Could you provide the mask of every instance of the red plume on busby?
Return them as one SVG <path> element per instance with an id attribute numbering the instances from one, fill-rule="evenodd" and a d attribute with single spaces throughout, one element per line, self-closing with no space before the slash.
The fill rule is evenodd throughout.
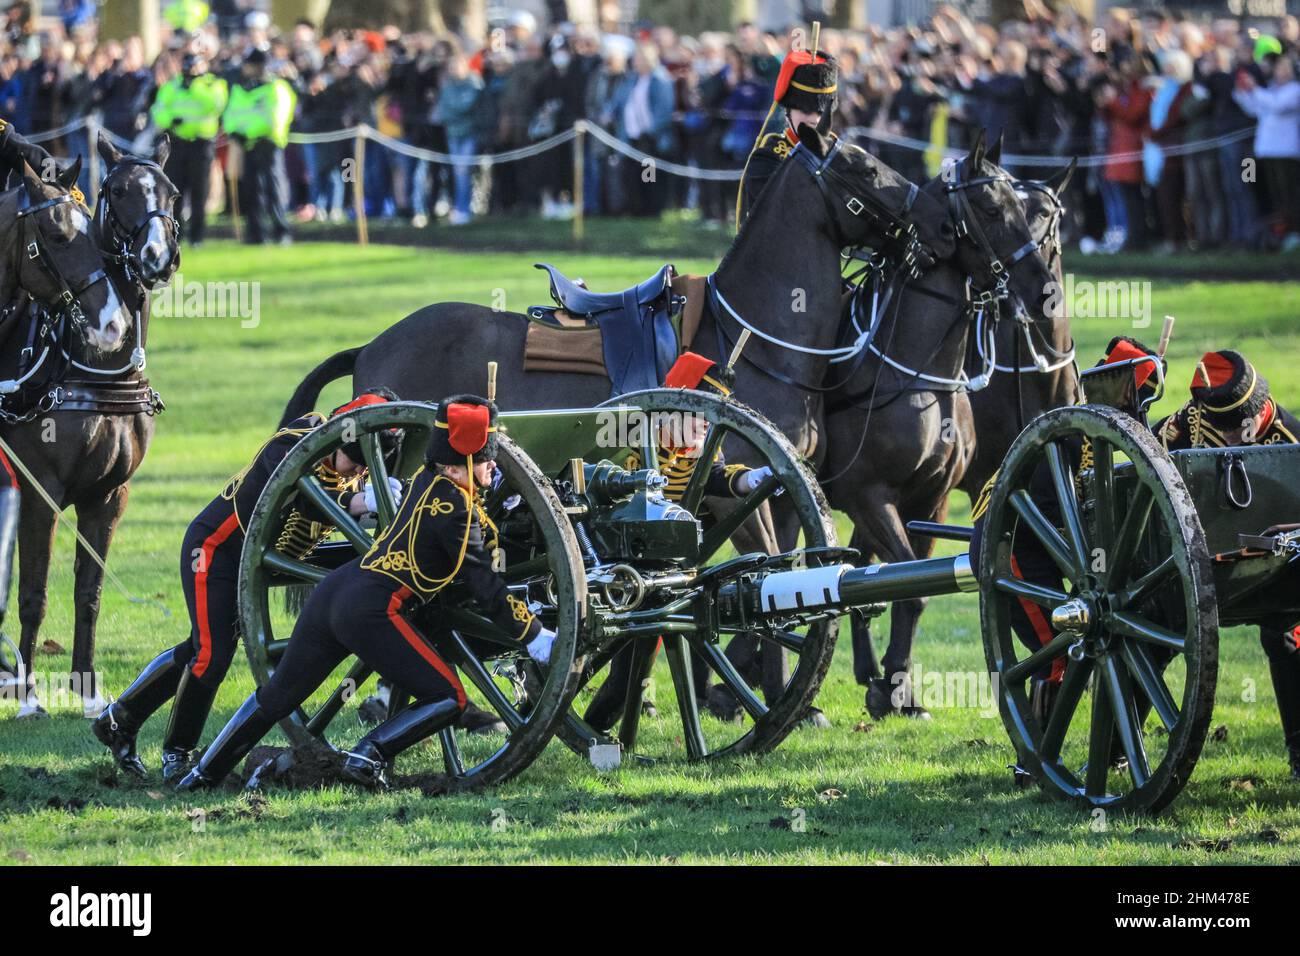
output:
<path id="1" fill-rule="evenodd" d="M 1156 361 L 1135 363 L 1133 367 L 1136 386 L 1140 389 L 1146 384 L 1155 371 L 1157 361 L 1164 369 L 1165 365 L 1163 358 L 1159 357 L 1158 353 L 1137 340 L 1126 336 L 1115 336 L 1109 343 L 1100 365 L 1108 365 L 1149 356 L 1154 357 Z"/>
<path id="2" fill-rule="evenodd" d="M 731 375 L 711 359 L 693 352 L 684 352 L 676 361 L 665 377 L 663 385 L 667 388 L 686 388 L 711 392 L 727 398 L 731 393 Z"/>
<path id="3" fill-rule="evenodd" d="M 835 107 L 838 78 L 838 68 L 834 57 L 824 54 L 814 54 L 807 50 L 797 50 L 788 54 L 782 62 L 774 91 L 774 102 L 787 109 L 797 109 L 805 112 L 830 113 Z"/>
<path id="4" fill-rule="evenodd" d="M 439 405 L 425 457 L 427 465 L 464 466 L 469 458 L 476 464 L 494 460 L 498 452 L 498 411 L 495 404 L 479 396 L 466 394 L 447 397 Z"/>
<path id="5" fill-rule="evenodd" d="M 1254 418 L 1264 409 L 1269 397 L 1269 384 L 1239 352 L 1229 349 L 1204 354 L 1198 363 L 1190 385 L 1191 397 L 1209 422 L 1219 427 L 1231 429 L 1239 427 L 1244 420 Z"/>

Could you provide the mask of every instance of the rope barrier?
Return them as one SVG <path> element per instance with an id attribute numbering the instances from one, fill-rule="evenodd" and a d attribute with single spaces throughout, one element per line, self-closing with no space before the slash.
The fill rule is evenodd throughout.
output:
<path id="1" fill-rule="evenodd" d="M 301 145 L 314 145 L 366 138 L 407 157 L 443 165 L 471 165 L 483 167 L 526 159 L 571 142 L 581 130 L 605 146 L 637 162 L 652 162 L 657 169 L 676 175 L 704 181 L 738 181 L 741 169 L 714 169 L 679 163 L 638 149 L 597 124 L 579 118 L 572 127 L 529 145 L 495 153 L 478 153 L 459 156 L 415 146 L 365 125 L 324 132 L 292 132 L 288 142 Z M 842 134 L 849 140 L 867 140 L 922 152 L 933 150 L 935 145 L 927 141 L 866 127 L 851 127 Z M 1252 137 L 1255 131 L 1253 126 L 1227 134 L 1161 148 L 1165 156 L 1184 156 L 1213 150 Z M 1063 155 L 1007 154 L 1002 156 L 1003 166 L 1058 166 L 1069 158 Z M 1078 166 L 1088 167 L 1143 160 L 1143 151 L 1079 156 Z M 91 125 L 87 118 L 80 118 L 55 129 L 27 136 L 28 141 L 43 143 Z M 119 148 L 133 150 L 137 144 L 98 126 Z M 961 149 L 945 148 L 942 153 L 947 158 L 958 158 L 965 154 Z"/>

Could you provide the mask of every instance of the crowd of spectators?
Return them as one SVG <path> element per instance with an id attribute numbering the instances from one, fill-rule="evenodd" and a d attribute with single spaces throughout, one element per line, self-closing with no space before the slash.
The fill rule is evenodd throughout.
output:
<path id="1" fill-rule="evenodd" d="M 980 128 L 1002 134 L 1007 155 L 1112 157 L 1084 167 L 1071 184 L 1072 232 L 1086 250 L 1300 247 L 1300 83 L 1295 76 L 1300 27 L 1294 16 L 1258 22 L 1110 9 L 1098 24 L 1024 0 L 1024 17 L 992 27 L 941 5 L 922 26 L 821 32 L 821 48 L 837 57 L 841 77 L 836 128 L 864 130 L 863 143 L 908 177 L 921 181 L 938 173 L 944 149 L 965 147 Z M 128 140 L 147 135 L 153 91 L 177 71 L 182 47 L 206 46 L 213 71 L 237 76 L 239 62 L 253 46 L 268 51 L 272 72 L 290 81 L 299 95 L 294 131 L 321 133 L 365 124 L 410 144 L 460 157 L 511 150 L 538 142 L 584 118 L 645 153 L 705 169 L 741 168 L 767 113 L 773 83 L 792 36 L 742 24 L 732 32 L 681 36 L 672 27 L 631 25 L 624 33 L 564 23 L 547 26 L 518 11 L 476 38 L 382 29 L 321 31 L 306 21 L 279 29 L 257 12 L 234 22 L 210 19 L 195 36 L 175 36 L 151 64 L 138 40 L 98 42 L 93 0 L 63 0 L 63 25 L 36 26 L 27 1 L 11 4 L 0 40 L 0 114 L 23 130 L 40 134 L 98 111 L 105 127 Z M 458 224 L 481 214 L 572 215 L 573 160 L 567 147 L 493 166 L 423 162 L 370 143 L 366 153 L 365 202 L 369 215 Z M 652 215 L 687 208 L 721 229 L 732 212 L 736 184 L 658 173 L 647 189 L 643 167 L 588 136 L 582 197 L 587 215 Z M 291 204 L 301 218 L 339 219 L 350 214 L 352 183 L 342 173 L 354 144 L 344 141 L 288 147 Z M 61 152 L 86 152 L 84 129 L 56 143 Z M 1009 164 L 1018 175 L 1044 176 L 1049 167 Z"/>

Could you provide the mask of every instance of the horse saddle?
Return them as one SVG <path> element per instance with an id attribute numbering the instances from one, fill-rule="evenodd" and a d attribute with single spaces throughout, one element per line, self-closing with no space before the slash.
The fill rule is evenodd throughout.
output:
<path id="1" fill-rule="evenodd" d="M 673 295 L 672 284 L 675 272 L 671 264 L 663 266 L 654 276 L 621 292 L 597 293 L 568 278 L 550 264 L 538 263 L 535 267 L 547 270 L 550 280 L 550 293 L 557 307 L 532 307 L 528 313 L 532 319 L 562 328 L 572 328 L 574 318 L 582 319 L 580 328 L 596 327 L 600 332 L 603 363 L 612 385 L 611 396 L 659 386 L 678 355 L 678 339 L 672 316 L 682 305 L 680 298 Z"/>

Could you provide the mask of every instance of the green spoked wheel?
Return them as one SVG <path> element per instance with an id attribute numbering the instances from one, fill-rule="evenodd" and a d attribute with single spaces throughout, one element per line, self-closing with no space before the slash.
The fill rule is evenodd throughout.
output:
<path id="1" fill-rule="evenodd" d="M 578 654 L 585 620 L 586 582 L 573 530 L 553 487 L 519 446 L 502 434 L 497 462 L 502 481 L 485 495 L 488 514 L 499 529 L 507 582 L 557 634 L 549 666 L 542 672 L 529 662 L 522 646 L 486 619 L 452 585 L 415 616 L 414 623 L 456 670 L 472 702 L 500 716 L 508 733 L 471 734 L 456 729 L 440 734 L 441 766 L 454 785 L 467 786 L 503 781 L 525 769 L 545 747 L 573 699 L 582 662 Z M 278 466 L 249 519 L 240 572 L 240 621 L 251 668 L 259 687 L 270 678 L 284 650 L 296 617 L 290 603 L 278 599 L 285 588 L 314 585 L 330 571 L 365 553 L 396 511 L 388 490 L 378 435 L 393 428 L 403 430 L 402 451 L 393 476 L 406 479 L 419 467 L 435 417 L 434 405 L 398 402 L 365 408 L 327 423 L 305 437 Z M 356 710 L 372 672 L 353 657 L 305 705 L 281 724 L 284 732 L 296 745 L 315 738 L 344 749 L 365 731 Z M 378 523 L 367 530 L 324 495 L 314 476 L 314 465 L 351 440 L 360 442 L 378 498 Z M 337 534 L 303 559 L 289 557 L 275 550 L 283 516 L 304 497 L 330 516 Z M 402 707 L 407 699 L 399 687 L 393 689 L 389 712 Z"/>
<path id="2" fill-rule="evenodd" d="M 1211 561 L 1197 513 L 1176 467 L 1146 428 L 1125 413 L 1103 405 L 1056 408 L 1033 421 L 1011 446 L 990 499 L 980 548 L 979 569 L 983 642 L 1005 726 L 1017 750 L 1019 765 L 1050 795 L 1095 808 L 1157 812 L 1173 800 L 1187 782 L 1202 749 L 1212 713 L 1218 658 L 1218 620 Z M 1013 614 L 1032 622 L 1038 647 L 1025 647 L 1012 628 Z M 1025 567 L 1050 568 L 1051 584 Z"/>
<path id="3" fill-rule="evenodd" d="M 807 715 L 831 661 L 839 622 L 827 619 L 798 628 L 762 632 L 715 629 L 698 616 L 682 615 L 675 619 L 672 631 L 647 627 L 635 634 L 623 634 L 593 650 L 582 675 L 585 686 L 559 734 L 573 749 L 584 755 L 592 742 L 620 741 L 625 751 L 649 759 L 683 753 L 692 760 L 770 751 Z M 654 389 L 622 395 L 601 407 L 620 406 L 637 410 L 643 425 L 625 450 L 638 452 L 641 462 L 656 463 L 661 422 L 680 424 L 687 415 L 703 419 L 709 425 L 697 467 L 683 489 L 669 487 L 670 497 L 703 522 L 703 537 L 699 558 L 683 571 L 699 575 L 741 554 L 775 553 L 770 508 L 777 502 L 797 518 L 802 549 L 833 549 L 837 543 L 831 511 L 812 473 L 779 430 L 759 414 L 734 401 L 690 389 Z M 755 468 L 770 465 L 774 475 L 742 498 L 708 497 L 705 492 L 706 465 L 726 442 L 727 460 Z M 657 659 L 667 664 L 656 669 L 664 689 L 654 692 L 657 717 L 643 716 L 641 704 L 644 681 L 654 682 Z M 632 656 L 626 684 L 612 683 L 610 661 L 621 652 Z M 604 728 L 587 723 L 582 716 L 602 704 L 606 705 Z M 603 600 L 602 586 L 591 584 L 593 607 Z M 836 556 L 809 551 L 809 564 Z"/>

